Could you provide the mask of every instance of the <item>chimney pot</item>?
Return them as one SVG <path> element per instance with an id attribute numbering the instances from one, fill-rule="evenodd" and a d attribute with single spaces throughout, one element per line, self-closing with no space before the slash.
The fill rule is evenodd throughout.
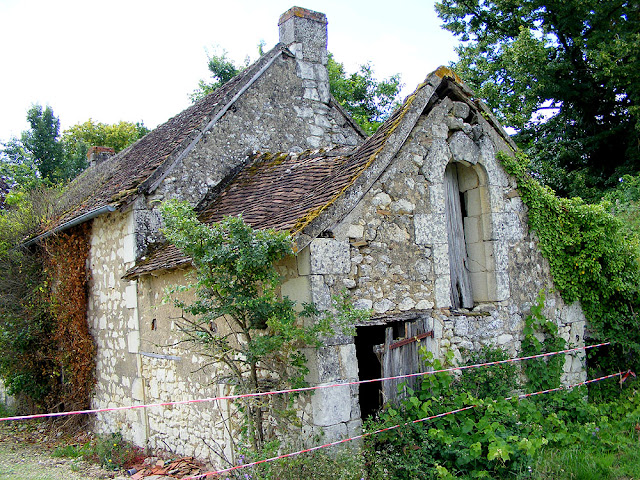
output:
<path id="1" fill-rule="evenodd" d="M 111 147 L 97 146 L 93 146 L 89 148 L 87 154 L 87 158 L 90 167 L 101 163 L 109 158 L 115 154 L 115 150 Z"/>

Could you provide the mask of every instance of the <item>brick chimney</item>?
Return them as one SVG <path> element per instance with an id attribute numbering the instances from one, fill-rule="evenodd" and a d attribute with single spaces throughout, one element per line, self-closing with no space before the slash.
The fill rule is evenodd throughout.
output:
<path id="1" fill-rule="evenodd" d="M 88 149 L 87 155 L 87 159 L 90 167 L 101 163 L 109 158 L 115 154 L 115 150 L 111 147 L 97 146 L 93 146 Z"/>
<path id="2" fill-rule="evenodd" d="M 279 36 L 280 42 L 287 46 L 296 56 L 298 59 L 313 63 L 327 64 L 327 19 L 325 14 L 309 10 L 299 7 L 293 7 L 281 15 L 278 23 L 279 27 Z"/>

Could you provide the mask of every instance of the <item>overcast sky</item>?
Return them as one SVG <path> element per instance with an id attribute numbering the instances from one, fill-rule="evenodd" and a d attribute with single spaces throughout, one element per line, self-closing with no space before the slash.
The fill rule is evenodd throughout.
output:
<path id="1" fill-rule="evenodd" d="M 143 121 L 147 127 L 153 128 L 190 105 L 188 96 L 197 86 L 198 80 L 208 77 L 206 49 L 224 49 L 239 64 L 247 55 L 256 60 L 258 42 L 264 41 L 268 50 L 278 42 L 277 22 L 280 15 L 294 5 L 325 13 L 328 18 L 328 48 L 349 72 L 356 70 L 358 65 L 370 61 L 379 80 L 400 72 L 405 88 L 402 95 L 408 95 L 431 71 L 456 59 L 454 46 L 457 42 L 449 32 L 442 30 L 431 0 L 234 0 L 154 0 L 0 0 L 0 143 L 28 128 L 26 113 L 31 104 L 49 105 L 60 119 L 62 129 L 89 119 L 105 123 Z"/>

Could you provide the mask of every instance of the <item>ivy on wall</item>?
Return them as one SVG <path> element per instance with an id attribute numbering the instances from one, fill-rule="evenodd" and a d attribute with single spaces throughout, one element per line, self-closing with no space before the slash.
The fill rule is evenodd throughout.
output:
<path id="1" fill-rule="evenodd" d="M 87 261 L 89 250 L 90 225 L 84 224 L 49 238 L 34 247 L 13 246 L 25 236 L 18 234 L 0 250 L 0 264 L 2 271 L 0 278 L 0 352 L 0 378 L 11 395 L 16 395 L 20 412 L 29 413 L 82 409 L 87 408 L 94 383 L 95 354 L 96 348 L 87 325 Z M 8 237 L 13 226 L 20 226 L 21 222 L 5 223 L 0 233 Z"/>
<path id="2" fill-rule="evenodd" d="M 568 304 L 579 300 L 588 321 L 588 331 L 594 341 L 610 341 L 612 345 L 605 354 L 591 359 L 590 365 L 608 371 L 636 369 L 640 366 L 640 321 L 637 315 L 640 310 L 640 270 L 637 256 L 638 246 L 638 237 L 630 233 L 617 218 L 611 215 L 609 203 L 588 204 L 579 198 L 559 198 L 550 188 L 543 186 L 528 174 L 528 160 L 524 154 L 518 153 L 514 158 L 500 153 L 500 159 L 507 172 L 516 178 L 521 197 L 528 208 L 528 221 L 531 229 L 538 237 L 540 249 L 549 262 L 555 286 Z"/>
<path id="3" fill-rule="evenodd" d="M 84 223 L 69 231 L 47 239 L 46 244 L 46 269 L 50 282 L 50 308 L 56 323 L 52 333 L 55 346 L 54 358 L 58 369 L 59 381 L 59 389 L 57 393 L 59 404 L 66 410 L 85 409 L 89 404 L 91 393 L 95 382 L 94 377 L 96 347 L 88 328 L 87 317 L 87 285 L 89 278 L 87 270 L 87 260 L 89 253 L 90 224 Z"/>

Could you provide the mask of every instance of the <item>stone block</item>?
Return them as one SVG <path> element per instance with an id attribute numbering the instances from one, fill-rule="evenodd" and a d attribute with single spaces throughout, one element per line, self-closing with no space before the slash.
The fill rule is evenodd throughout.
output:
<path id="1" fill-rule="evenodd" d="M 435 304 L 431 301 L 425 300 L 421 300 L 415 305 L 415 309 L 420 310 L 429 310 L 433 308 Z"/>
<path id="2" fill-rule="evenodd" d="M 360 225 L 352 225 L 354 224 L 348 226 L 347 233 L 347 237 L 350 238 L 356 239 L 360 239 L 364 238 L 364 226 Z"/>
<path id="3" fill-rule="evenodd" d="M 571 323 L 570 332 L 570 344 L 580 346 L 584 345 L 585 320 L 581 321 L 575 321 Z"/>
<path id="4" fill-rule="evenodd" d="M 391 211 L 396 214 L 408 214 L 412 213 L 415 209 L 415 205 L 407 200 L 401 199 L 395 202 L 392 202 L 391 207 Z"/>
<path id="5" fill-rule="evenodd" d="M 350 247 L 348 242 L 342 242 L 334 239 L 316 238 L 310 243 L 310 274 L 342 274 L 349 273 L 350 269 Z"/>
<path id="6" fill-rule="evenodd" d="M 127 344 L 129 353 L 136 353 L 139 351 L 140 341 L 140 332 L 137 330 L 131 331 L 127 334 Z"/>
<path id="7" fill-rule="evenodd" d="M 130 309 L 137 308 L 137 281 L 131 281 L 125 288 L 125 297 L 126 307 Z"/>
<path id="8" fill-rule="evenodd" d="M 460 316 L 455 318 L 454 325 L 454 333 L 456 336 L 465 337 L 469 334 L 470 325 L 470 321 L 468 317 Z"/>
<path id="9" fill-rule="evenodd" d="M 447 244 L 447 237 L 446 220 L 444 212 L 443 213 L 431 214 L 415 214 L 413 219 L 415 235 L 415 240 L 416 244 L 420 245 Z"/>
<path id="10" fill-rule="evenodd" d="M 416 303 L 413 299 L 409 297 L 404 297 L 398 305 L 398 309 L 401 311 L 405 311 L 413 309 L 416 305 Z"/>
<path id="11" fill-rule="evenodd" d="M 453 102 L 451 113 L 456 117 L 464 120 L 469 116 L 470 110 L 470 106 L 463 102 Z"/>
<path id="12" fill-rule="evenodd" d="M 503 301 L 508 299 L 510 295 L 510 281 L 508 272 L 504 271 L 496 271 L 495 274 L 495 301 Z"/>
<path id="13" fill-rule="evenodd" d="M 457 131 L 449 138 L 448 143 L 454 160 L 460 162 L 467 164 L 475 165 L 480 160 L 480 150 L 479 148 L 468 135 L 461 131 Z"/>
<path id="14" fill-rule="evenodd" d="M 373 304 L 373 310 L 377 313 L 381 314 L 386 312 L 389 310 L 393 309 L 396 305 L 390 300 L 385 298 L 380 301 Z"/>
<path id="15" fill-rule="evenodd" d="M 450 276 L 447 274 L 436 278 L 435 283 L 435 299 L 437 308 L 449 307 L 451 304 L 451 300 L 450 291 L 451 285 Z"/>
<path id="16" fill-rule="evenodd" d="M 281 290 L 282 296 L 286 296 L 297 303 L 296 306 L 297 311 L 301 311 L 303 307 L 302 303 L 311 303 L 311 293 L 309 277 L 308 276 L 292 277 L 281 285 Z"/>
<path id="17" fill-rule="evenodd" d="M 314 69 L 314 64 L 305 61 L 297 60 L 296 63 L 296 74 L 302 79 L 307 79 L 316 80 L 316 75 Z"/>
<path id="18" fill-rule="evenodd" d="M 467 216 L 472 217 L 477 217 L 481 216 L 484 210 L 484 199 L 482 193 L 483 189 L 477 188 L 469 190 L 464 193 L 466 209 Z"/>
<path id="19" fill-rule="evenodd" d="M 570 305 L 565 306 L 563 310 L 562 321 L 569 324 L 576 322 L 584 322 L 585 317 L 580 304 L 578 300 Z"/>
<path id="20" fill-rule="evenodd" d="M 448 164 L 452 157 L 451 151 L 445 139 L 448 132 L 446 125 L 442 125 L 445 131 L 445 134 L 443 138 L 435 138 L 431 144 L 429 151 L 424 160 L 423 165 L 421 170 L 423 174 L 430 182 L 439 183 L 443 182 L 444 171 L 447 164 Z"/>
<path id="21" fill-rule="evenodd" d="M 370 310 L 373 308 L 373 304 L 372 300 L 368 299 L 358 299 L 353 302 L 353 304 L 354 308 L 366 310 Z"/>
<path id="22" fill-rule="evenodd" d="M 342 345 L 338 346 L 341 368 L 342 378 L 347 379 L 353 379 L 358 378 L 358 361 L 357 361 L 355 344 L 349 344 L 347 345 Z"/>
<path id="23" fill-rule="evenodd" d="M 480 217 L 476 216 L 472 217 L 464 217 L 463 221 L 464 225 L 464 234 L 465 240 L 467 244 L 471 244 L 481 242 L 483 238 L 481 227 Z"/>
<path id="24" fill-rule="evenodd" d="M 145 386 L 145 382 L 144 378 L 136 377 L 133 381 L 131 389 L 131 398 L 136 401 L 143 402 L 145 398 L 144 391 Z"/>
<path id="25" fill-rule="evenodd" d="M 468 244 L 467 247 L 468 261 L 467 266 L 470 272 L 474 273 L 479 272 L 486 272 L 493 269 L 493 264 L 492 259 L 487 257 L 487 242 L 478 243 Z"/>
<path id="26" fill-rule="evenodd" d="M 339 386 L 316 390 L 314 394 L 311 398 L 313 413 L 312 417 L 314 425 L 323 426 L 329 426 L 347 422 L 351 419 L 351 398 L 349 386 Z"/>
<path id="27" fill-rule="evenodd" d="M 489 282 L 487 277 L 487 273 L 481 271 L 479 272 L 470 272 L 470 279 L 472 287 L 473 297 L 475 302 L 485 302 L 494 300 L 491 295 L 492 291 L 491 287 L 495 285 L 489 285 L 494 282 Z"/>
<path id="28" fill-rule="evenodd" d="M 329 289 L 325 283 L 324 278 L 320 275 L 309 275 L 311 291 L 311 300 L 319 310 L 327 310 L 331 308 L 332 304 L 331 294 Z"/>
<path id="29" fill-rule="evenodd" d="M 435 183 L 430 185 L 429 190 L 429 200 L 431 208 L 432 213 L 445 213 L 445 198 L 444 187 L 442 183 L 437 184 Z"/>
<path id="30" fill-rule="evenodd" d="M 443 275 L 447 275 L 450 273 L 449 250 L 447 243 L 442 243 L 438 244 L 434 244 L 432 248 L 433 260 L 433 265 L 434 273 L 438 276 Z"/>
<path id="31" fill-rule="evenodd" d="M 125 263 L 135 262 L 136 258 L 136 245 L 135 234 L 128 234 L 123 238 L 123 242 L 122 261 Z"/>

